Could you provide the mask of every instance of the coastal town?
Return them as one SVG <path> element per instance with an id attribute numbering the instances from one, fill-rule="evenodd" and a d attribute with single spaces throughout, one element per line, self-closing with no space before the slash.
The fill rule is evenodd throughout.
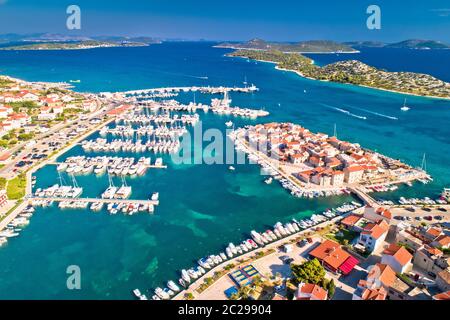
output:
<path id="1" fill-rule="evenodd" d="M 237 245 L 230 243 L 226 249 L 226 254 L 212 255 L 199 259 L 197 267 L 181 271 L 180 286 L 169 280 L 167 289 L 156 288 L 153 299 L 210 300 L 438 300 L 448 300 L 450 293 L 450 231 L 449 226 L 450 190 L 446 189 L 437 200 L 428 199 L 418 200 L 416 205 L 401 205 L 383 206 L 378 203 L 362 205 L 356 202 L 315 214 L 309 219 L 298 221 L 294 219 L 286 223 L 277 222 L 272 229 L 262 232 L 250 231 L 250 238 Z M 137 288 L 133 293 L 143 301 L 148 297 Z"/>
<path id="2" fill-rule="evenodd" d="M 400 183 L 410 186 L 416 181 L 427 183 L 432 179 L 423 168 L 417 169 L 381 154 L 323 133 L 314 133 L 297 124 L 268 122 L 235 129 L 229 135 L 237 150 L 246 154 L 250 162 L 261 166 L 268 184 L 277 181 L 294 196 L 310 197 L 352 194 L 356 200 L 303 219 L 275 223 L 272 228 L 262 232 L 251 231 L 248 238 L 237 244 L 229 243 L 223 252 L 199 258 L 197 267 L 182 269 L 178 281 L 167 281 L 167 287 L 134 289 L 132 294 L 142 300 L 197 299 L 310 300 L 345 299 L 361 300 L 410 299 L 449 299 L 449 248 L 450 244 L 449 215 L 450 192 L 447 188 L 438 199 L 401 199 L 396 203 L 374 198 L 373 192 L 395 190 Z M 82 94 L 71 91 L 66 84 L 33 83 L 2 76 L 1 107 L 3 135 L 1 209 L 0 246 L 17 236 L 30 221 L 37 207 L 48 207 L 56 203 L 60 209 L 88 209 L 94 212 L 105 210 L 110 214 L 122 213 L 128 215 L 146 212 L 153 214 L 159 204 L 159 192 L 151 189 L 147 199 L 129 199 L 133 188 L 127 184 L 125 177 L 142 176 L 149 170 L 168 168 L 159 155 L 176 153 L 180 146 L 178 139 L 200 120 L 199 111 L 253 119 L 268 116 L 268 111 L 233 107 L 227 92 L 255 92 L 258 88 L 192 87 L 151 89 L 118 93 Z M 88 174 L 108 175 L 109 185 L 98 198 L 82 197 L 83 187 L 78 185 L 75 176 Z M 213 98 L 210 105 L 195 103 L 183 104 L 173 100 L 154 100 L 175 97 L 180 93 L 189 91 L 224 95 L 221 99 Z M 32 188 L 37 183 L 33 173 L 45 165 L 56 165 L 59 183 L 43 188 Z M 58 163 L 56 158 L 77 144 L 89 155 L 72 156 Z M 100 155 L 113 152 L 156 156 L 131 157 Z M 99 139 L 87 140 L 94 132 L 98 132 Z M 113 176 L 122 180 L 120 185 L 114 185 Z M 69 175 L 71 182 L 64 181 L 61 173 Z"/>

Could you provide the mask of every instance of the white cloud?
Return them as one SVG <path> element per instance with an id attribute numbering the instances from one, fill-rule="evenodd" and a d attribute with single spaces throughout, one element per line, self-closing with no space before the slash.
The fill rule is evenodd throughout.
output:
<path id="1" fill-rule="evenodd" d="M 450 16 L 450 8 L 441 8 L 437 9 L 432 9 L 429 11 L 434 12 L 439 16 L 442 17 L 446 17 Z"/>

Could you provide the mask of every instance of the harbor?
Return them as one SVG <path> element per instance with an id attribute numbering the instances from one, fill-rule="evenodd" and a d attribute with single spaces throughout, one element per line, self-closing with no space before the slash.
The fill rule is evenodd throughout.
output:
<path id="1" fill-rule="evenodd" d="M 256 251 L 265 248 L 265 249 L 274 248 L 287 241 L 298 236 L 314 227 L 322 226 L 327 223 L 333 222 L 346 216 L 346 214 L 360 208 L 361 204 L 357 202 L 352 202 L 341 206 L 334 209 L 330 209 L 320 214 L 314 214 L 309 218 L 298 221 L 295 219 L 285 223 L 277 222 L 273 227 L 263 232 L 252 231 L 248 233 L 250 237 L 237 244 L 229 243 L 225 250 L 217 254 L 212 254 L 197 260 L 197 266 L 180 270 L 180 277 L 177 283 L 171 280 L 167 281 L 167 287 L 163 288 L 157 286 L 153 293 L 150 289 L 149 297 L 139 289 L 134 289 L 133 293 L 139 300 L 146 300 L 150 299 L 155 300 L 183 299 L 186 291 L 194 293 L 203 279 L 211 276 L 219 269 L 236 262 Z"/>

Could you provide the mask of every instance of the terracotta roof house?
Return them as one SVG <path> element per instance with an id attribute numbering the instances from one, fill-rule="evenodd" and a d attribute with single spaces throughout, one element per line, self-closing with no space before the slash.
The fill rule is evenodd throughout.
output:
<path id="1" fill-rule="evenodd" d="M 341 248 L 341 246 L 336 242 L 330 240 L 326 240 L 320 244 L 309 253 L 310 257 L 317 258 L 321 262 L 323 266 L 336 273 L 340 272 L 344 274 L 348 274 L 354 267 L 359 261 Z"/>
<path id="2" fill-rule="evenodd" d="M 367 252 L 372 252 L 380 248 L 384 241 L 387 235 L 389 228 L 388 224 L 385 220 L 381 220 L 376 223 L 368 223 L 364 228 L 359 237 L 358 244 L 363 245 Z"/>
<path id="3" fill-rule="evenodd" d="M 362 216 L 354 214 L 350 215 L 349 215 L 343 219 L 342 219 L 340 223 L 346 227 L 346 228 L 350 229 L 354 226 L 361 220 Z"/>
<path id="4" fill-rule="evenodd" d="M 318 285 L 314 284 L 310 284 L 300 283 L 297 290 L 296 291 L 294 300 L 326 300 L 327 298 L 328 292 L 324 289 Z"/>
<path id="5" fill-rule="evenodd" d="M 385 300 L 387 296 L 387 291 L 382 287 L 373 289 L 366 288 L 362 293 L 362 295 L 360 300 Z M 355 300 L 357 299 L 352 299 Z"/>
<path id="6" fill-rule="evenodd" d="M 450 247 L 450 236 L 444 234 L 439 236 L 431 243 L 431 244 L 436 247 L 447 249 Z"/>
<path id="7" fill-rule="evenodd" d="M 448 269 L 442 271 L 438 273 L 436 279 L 436 283 L 439 288 L 444 291 L 449 291 L 450 289 L 450 268 L 446 268 Z"/>
<path id="8" fill-rule="evenodd" d="M 381 263 L 389 265 L 395 272 L 399 273 L 403 273 L 410 270 L 412 266 L 411 261 L 413 257 L 411 253 L 404 247 L 396 244 L 392 244 L 383 251 Z"/>
<path id="9" fill-rule="evenodd" d="M 444 292 L 437 294 L 433 296 L 433 300 L 450 300 L 450 291 L 445 291 L 447 292 Z"/>

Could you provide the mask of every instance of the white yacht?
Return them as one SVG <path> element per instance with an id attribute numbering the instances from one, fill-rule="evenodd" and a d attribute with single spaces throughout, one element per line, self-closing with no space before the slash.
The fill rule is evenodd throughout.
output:
<path id="1" fill-rule="evenodd" d="M 170 280 L 171 281 L 168 281 L 167 285 L 169 289 L 174 290 L 172 291 L 176 292 L 180 291 L 180 289 L 174 282 Z"/>
<path id="2" fill-rule="evenodd" d="M 406 104 L 406 98 L 405 98 L 403 106 L 400 108 L 402 111 L 406 111 L 410 110 L 410 106 L 409 108 Z"/>

